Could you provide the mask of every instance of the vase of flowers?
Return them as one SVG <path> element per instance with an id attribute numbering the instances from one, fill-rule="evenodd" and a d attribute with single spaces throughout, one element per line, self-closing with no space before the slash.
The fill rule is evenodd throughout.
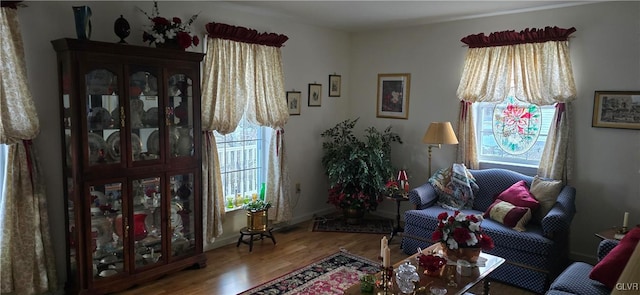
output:
<path id="1" fill-rule="evenodd" d="M 151 15 L 148 14 L 140 8 L 138 8 L 152 23 L 144 28 L 143 37 L 143 41 L 152 44 L 159 48 L 167 48 L 184 50 L 192 45 L 196 47 L 199 43 L 199 38 L 191 33 L 191 24 L 197 19 L 198 14 L 193 15 L 187 22 L 183 22 L 179 17 L 174 17 L 170 19 L 160 16 L 157 4 L 157 1 L 154 1 L 154 7 Z"/>
<path id="2" fill-rule="evenodd" d="M 436 242 L 440 242 L 445 256 L 449 259 L 455 261 L 462 259 L 473 263 L 477 261 L 481 251 L 482 250 L 488 251 L 494 248 L 493 240 L 487 235 L 483 233 L 480 225 L 483 219 L 482 214 L 466 214 L 456 210 L 451 217 L 447 212 L 443 212 L 438 215 L 438 225 L 432 236 L 432 240 Z"/>
<path id="3" fill-rule="evenodd" d="M 250 231 L 266 231 L 268 227 L 268 210 L 271 206 L 270 202 L 261 199 L 257 199 L 249 202 L 243 205 L 243 209 L 247 210 L 246 211 L 247 221 L 247 229 Z"/>

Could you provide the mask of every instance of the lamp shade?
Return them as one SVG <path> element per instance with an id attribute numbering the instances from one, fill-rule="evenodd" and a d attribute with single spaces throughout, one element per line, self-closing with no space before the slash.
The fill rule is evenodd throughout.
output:
<path id="1" fill-rule="evenodd" d="M 423 138 L 423 142 L 427 144 L 459 144 L 450 122 L 432 122 L 429 126 Z"/>

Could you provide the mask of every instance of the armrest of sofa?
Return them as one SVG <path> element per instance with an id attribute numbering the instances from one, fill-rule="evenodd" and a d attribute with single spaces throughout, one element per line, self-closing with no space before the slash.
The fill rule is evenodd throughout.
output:
<path id="1" fill-rule="evenodd" d="M 434 205 L 437 201 L 438 197 L 434 189 L 431 184 L 427 182 L 427 183 L 413 189 L 408 193 L 409 201 L 414 205 L 415 209 L 422 209 L 430 207 Z"/>
<path id="2" fill-rule="evenodd" d="M 554 234 L 558 232 L 568 232 L 573 218 L 576 212 L 575 202 L 576 189 L 568 185 L 563 187 L 553 207 L 542 220 L 542 228 L 545 236 L 553 238 Z"/>
<path id="3" fill-rule="evenodd" d="M 614 247 L 618 245 L 619 241 L 617 240 L 609 239 L 605 239 L 600 242 L 598 247 L 597 254 L 597 260 L 599 261 L 603 259 Z"/>

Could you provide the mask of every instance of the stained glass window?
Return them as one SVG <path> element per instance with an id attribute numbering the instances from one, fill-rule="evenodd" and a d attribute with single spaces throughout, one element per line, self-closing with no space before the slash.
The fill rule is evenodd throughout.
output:
<path id="1" fill-rule="evenodd" d="M 474 107 L 476 122 L 478 156 L 479 162 L 490 162 L 512 164 L 520 166 L 538 166 L 547 137 L 550 125 L 554 115 L 555 109 L 553 105 L 545 106 L 538 106 L 517 100 L 513 97 L 508 97 L 505 101 L 498 103 L 475 103 Z"/>

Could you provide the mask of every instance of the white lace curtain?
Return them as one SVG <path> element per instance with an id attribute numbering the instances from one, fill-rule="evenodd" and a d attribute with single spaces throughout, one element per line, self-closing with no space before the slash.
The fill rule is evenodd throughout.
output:
<path id="1" fill-rule="evenodd" d="M 569 35 L 575 32 L 575 28 L 564 29 L 556 27 L 547 27 L 543 29 L 527 29 L 519 32 L 511 31 L 496 32 L 486 36 L 482 33 L 465 37 L 461 41 L 469 46 L 464 63 L 464 69 L 457 92 L 457 97 L 467 103 L 462 103 L 458 127 L 459 137 L 464 138 L 475 138 L 470 103 L 479 102 L 501 102 L 508 96 L 513 96 L 520 100 L 539 105 L 559 104 L 556 113 L 556 124 L 552 125 L 538 172 L 540 176 L 569 181 L 572 166 L 571 147 L 571 101 L 577 97 L 569 53 L 568 42 Z M 478 169 L 475 140 L 464 140 L 458 147 L 458 161 L 473 169 Z"/>
<path id="2" fill-rule="evenodd" d="M 203 162 L 203 192 L 205 207 L 205 233 L 207 242 L 211 242 L 222 233 L 222 223 L 224 219 L 224 198 L 215 138 L 211 132 L 215 130 L 223 135 L 234 131 L 243 115 L 252 123 L 273 128 L 272 140 L 276 140 L 276 144 L 271 144 L 266 186 L 267 199 L 279 214 L 275 214 L 278 222 L 289 220 L 291 216 L 288 192 L 285 186 L 288 180 L 286 172 L 286 163 L 284 155 L 284 126 L 288 119 L 288 110 L 284 97 L 284 81 L 280 47 L 289 38 L 283 35 L 261 33 L 246 28 L 210 22 L 206 27 L 208 32 L 206 54 L 203 73 L 202 102 L 202 123 L 205 134 Z"/>
<path id="3" fill-rule="evenodd" d="M 30 141 L 39 134 L 39 121 L 28 85 L 23 44 L 17 14 L 15 7 L 7 7 L 4 1 L 0 13 L 0 144 L 7 145 L 6 166 L 4 181 L 0 186 L 2 195 L 0 207 L 0 274 L 0 289 L 1 293 L 22 294 L 37 294 L 55 291 L 57 286 L 54 256 L 50 236 L 46 197 L 38 160 Z"/>

